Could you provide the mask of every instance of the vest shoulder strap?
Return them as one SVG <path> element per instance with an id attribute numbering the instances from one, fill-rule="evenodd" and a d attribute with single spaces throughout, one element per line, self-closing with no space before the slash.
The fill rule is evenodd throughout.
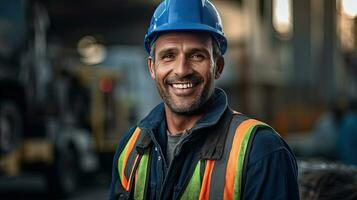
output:
<path id="1" fill-rule="evenodd" d="M 118 171 L 120 182 L 122 186 L 126 192 L 130 193 L 132 185 L 135 185 L 134 192 L 134 199 L 143 199 L 145 191 L 146 182 L 147 178 L 147 174 L 149 159 L 150 147 L 145 152 L 137 151 L 135 147 L 141 142 L 140 137 L 141 130 L 138 126 L 132 134 L 119 156 L 117 165 L 118 167 Z M 137 177 L 145 178 L 144 180 L 136 181 Z"/>
<path id="2" fill-rule="evenodd" d="M 195 167 L 193 174 L 186 187 L 181 194 L 180 199 L 198 199 L 202 200 L 217 199 L 229 200 L 232 199 L 241 199 L 243 189 L 242 185 L 247 163 L 247 160 L 251 146 L 252 140 L 258 127 L 270 127 L 264 123 L 256 120 L 243 117 L 237 124 L 237 120 L 232 120 L 226 140 L 225 145 L 225 154 L 218 160 L 203 159 L 199 160 Z M 136 128 L 120 154 L 118 160 L 118 172 L 121 184 L 126 191 L 130 193 L 133 186 L 134 199 L 144 199 L 147 183 L 150 158 L 150 147 L 144 152 L 138 152 L 135 148 L 140 142 L 140 128 Z M 136 181 L 137 177 L 140 177 L 140 181 Z M 234 116 L 238 118 L 241 114 Z M 200 172 L 203 168 L 203 173 Z"/>
<path id="3" fill-rule="evenodd" d="M 222 199 L 226 200 L 231 199 L 241 199 L 243 178 L 245 171 L 247 159 L 251 146 L 252 139 L 258 127 L 269 127 L 264 123 L 253 119 L 249 119 L 244 117 L 244 119 L 237 125 L 231 124 L 233 127 L 227 137 L 226 147 L 230 147 L 228 150 L 227 155 L 225 155 L 219 160 L 200 160 L 196 165 L 195 172 L 204 161 L 205 166 L 203 176 L 204 177 L 200 177 L 200 174 L 194 172 L 186 188 L 182 194 L 181 199 L 198 199 L 202 200 L 215 199 Z M 196 187 L 191 188 L 191 182 L 201 182 L 197 180 L 202 180 L 199 189 Z M 200 198 L 194 198 L 196 194 Z"/>

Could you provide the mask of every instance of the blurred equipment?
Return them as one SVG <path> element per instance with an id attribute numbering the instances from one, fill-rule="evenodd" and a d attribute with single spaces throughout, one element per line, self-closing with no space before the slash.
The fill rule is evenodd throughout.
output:
<path id="1" fill-rule="evenodd" d="M 129 110 L 127 106 L 119 104 L 115 94 L 119 76 L 115 70 L 88 66 L 73 66 L 69 69 L 54 63 L 53 54 L 50 55 L 47 42 L 47 31 L 50 25 L 47 10 L 39 1 L 11 0 L 0 1 L 0 183 L 28 175 L 37 175 L 42 177 L 49 193 L 63 196 L 67 196 L 73 193 L 80 183 L 80 179 L 89 173 L 96 172 L 99 168 L 101 154 L 112 154 L 115 149 L 115 145 L 122 131 L 119 127 L 126 129 L 129 115 Z M 88 56 L 93 51 L 102 50 L 102 56 L 106 56 L 102 46 L 94 46 L 87 36 L 78 46 L 84 55 Z M 85 63 L 94 64 L 101 62 L 103 58 L 95 59 L 86 56 Z"/>
<path id="2" fill-rule="evenodd" d="M 302 132 L 292 132 L 288 135 L 287 140 L 294 152 L 296 156 L 304 158 L 321 158 L 331 160 L 335 160 L 339 158 L 338 153 L 338 139 L 340 135 L 341 122 L 344 117 L 345 113 L 347 109 L 347 101 L 342 97 L 337 99 L 332 102 L 328 109 L 319 116 L 314 125 L 312 131 Z"/>
<path id="3" fill-rule="evenodd" d="M 327 163 L 315 160 L 316 161 L 299 161 L 299 176 L 300 196 L 302 200 L 332 200 L 337 199 L 352 200 L 357 199 L 357 168 L 355 167 L 348 166 L 335 163 Z"/>
<path id="4" fill-rule="evenodd" d="M 356 157 L 357 148 L 356 144 L 357 140 L 357 99 L 352 99 L 350 103 L 349 107 L 346 113 L 343 117 L 341 121 L 340 130 L 338 137 L 338 150 L 340 161 L 346 164 L 353 165 L 357 166 L 357 155 Z"/>

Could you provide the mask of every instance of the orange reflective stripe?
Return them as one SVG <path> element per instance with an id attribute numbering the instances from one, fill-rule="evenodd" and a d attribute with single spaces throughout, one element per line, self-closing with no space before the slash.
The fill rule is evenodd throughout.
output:
<path id="1" fill-rule="evenodd" d="M 129 178 L 129 182 L 126 177 L 124 173 L 128 158 L 134 147 L 136 141 L 138 137 L 140 132 L 140 128 L 136 128 L 136 129 L 130 139 L 128 145 L 127 149 L 125 153 L 122 165 L 123 166 L 121 169 L 121 175 L 122 179 L 121 181 L 124 188 L 128 191 L 130 186 L 130 183 L 129 183 L 131 175 L 132 175 L 133 171 L 133 170 L 132 168 L 130 176 Z M 138 157 L 137 155 L 134 162 L 135 163 L 137 163 L 136 162 Z M 135 164 L 132 166 L 134 169 Z"/>
<path id="2" fill-rule="evenodd" d="M 211 177 L 214 166 L 214 160 L 207 160 L 203 179 L 200 193 L 199 200 L 208 200 L 209 198 L 210 189 L 211 181 Z"/>
<path id="3" fill-rule="evenodd" d="M 249 119 L 247 120 L 242 122 L 236 130 L 235 133 L 227 165 L 225 181 L 224 192 L 224 200 L 229 200 L 233 199 L 234 191 L 234 179 L 236 175 L 237 158 L 238 158 L 239 153 L 242 140 L 246 132 L 251 126 L 255 124 L 259 121 L 253 119 Z"/>

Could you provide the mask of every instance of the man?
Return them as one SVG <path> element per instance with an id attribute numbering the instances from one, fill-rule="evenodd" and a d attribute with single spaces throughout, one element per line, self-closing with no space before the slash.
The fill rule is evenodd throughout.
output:
<path id="1" fill-rule="evenodd" d="M 113 177 L 112 181 L 110 199 L 290 199 L 299 199 L 297 179 L 297 167 L 295 159 L 286 143 L 270 127 L 263 123 L 249 118 L 228 108 L 226 95 L 224 91 L 215 87 L 214 80 L 219 78 L 224 68 L 224 59 L 222 55 L 226 52 L 227 43 L 222 27 L 220 18 L 216 9 L 208 0 L 165 0 L 159 5 L 154 14 L 145 39 L 145 48 L 150 55 L 148 59 L 148 65 L 151 77 L 155 82 L 163 102 L 152 110 L 137 126 L 129 129 L 119 143 L 113 162 Z"/>

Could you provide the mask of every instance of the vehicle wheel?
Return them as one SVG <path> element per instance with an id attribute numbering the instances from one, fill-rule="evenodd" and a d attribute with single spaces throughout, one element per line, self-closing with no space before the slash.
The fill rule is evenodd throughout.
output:
<path id="1" fill-rule="evenodd" d="M 77 189 L 78 185 L 78 165 L 77 161 L 78 157 L 74 150 L 69 148 L 64 148 L 57 151 L 56 156 L 56 160 L 53 169 L 52 173 L 49 175 L 48 179 L 51 193 L 57 196 L 63 197 L 67 197 L 74 193 Z"/>
<path id="2" fill-rule="evenodd" d="M 15 104 L 11 102 L 7 101 L 0 101 L 0 155 L 3 154 L 7 153 L 11 151 L 15 148 L 19 141 L 22 134 L 22 122 L 20 113 Z"/>

